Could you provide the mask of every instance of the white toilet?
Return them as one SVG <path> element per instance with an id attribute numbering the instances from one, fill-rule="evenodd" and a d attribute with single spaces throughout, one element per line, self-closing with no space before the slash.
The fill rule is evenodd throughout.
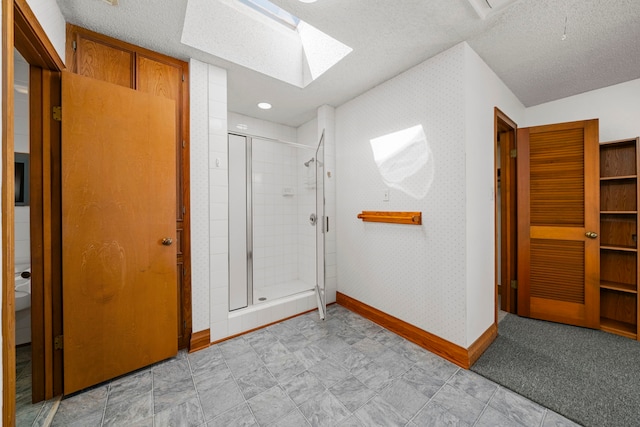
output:
<path id="1" fill-rule="evenodd" d="M 15 269 L 15 310 L 16 312 L 24 310 L 30 307 L 31 303 L 31 278 L 30 280 L 31 269 L 29 265 L 20 265 L 16 264 Z"/>

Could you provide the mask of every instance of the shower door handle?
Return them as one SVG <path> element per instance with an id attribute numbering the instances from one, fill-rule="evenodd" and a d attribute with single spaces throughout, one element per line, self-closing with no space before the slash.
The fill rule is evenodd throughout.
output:
<path id="1" fill-rule="evenodd" d="M 311 213 L 309 219 L 311 225 L 314 226 L 316 225 L 317 221 L 317 217 L 315 213 Z"/>

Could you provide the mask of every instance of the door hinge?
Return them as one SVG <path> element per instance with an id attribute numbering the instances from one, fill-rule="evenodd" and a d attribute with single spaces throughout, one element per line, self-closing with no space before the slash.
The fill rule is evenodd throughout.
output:
<path id="1" fill-rule="evenodd" d="M 185 80 L 185 76 L 186 75 L 182 74 L 182 82 L 186 81 Z"/>
<path id="2" fill-rule="evenodd" d="M 77 43 L 74 39 L 74 41 L 72 41 L 72 47 L 73 51 L 76 51 L 77 49 Z"/>
<path id="3" fill-rule="evenodd" d="M 59 335 L 54 338 L 54 350 L 62 350 L 63 348 L 63 335 Z"/>
<path id="4" fill-rule="evenodd" d="M 183 139 L 182 144 L 182 148 L 185 148 L 186 147 L 186 143 Z"/>
<path id="5" fill-rule="evenodd" d="M 517 280 L 511 280 L 510 285 L 512 289 L 518 289 L 518 284 Z"/>
<path id="6" fill-rule="evenodd" d="M 186 330 L 187 325 L 186 324 L 186 320 L 184 320 L 183 323 L 183 331 Z"/>
<path id="7" fill-rule="evenodd" d="M 185 215 L 186 213 L 186 208 L 184 205 L 182 208 L 182 214 Z"/>
<path id="8" fill-rule="evenodd" d="M 61 106 L 53 106 L 52 109 L 52 116 L 53 120 L 61 122 L 62 116 Z"/>
<path id="9" fill-rule="evenodd" d="M 512 158 L 516 158 L 517 156 L 517 149 L 513 149 L 511 150 L 510 151 L 510 157 Z"/>

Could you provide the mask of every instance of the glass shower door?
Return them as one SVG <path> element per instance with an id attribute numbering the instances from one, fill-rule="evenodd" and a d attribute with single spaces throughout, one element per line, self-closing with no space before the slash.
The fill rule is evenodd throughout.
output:
<path id="1" fill-rule="evenodd" d="M 324 132 L 323 130 L 315 155 L 316 201 L 316 215 L 317 219 L 316 226 L 316 293 L 320 318 L 325 320 L 326 314 L 325 275 L 325 232 L 328 231 L 329 221 L 325 214 L 325 183 L 324 179 L 325 173 L 324 142 Z"/>

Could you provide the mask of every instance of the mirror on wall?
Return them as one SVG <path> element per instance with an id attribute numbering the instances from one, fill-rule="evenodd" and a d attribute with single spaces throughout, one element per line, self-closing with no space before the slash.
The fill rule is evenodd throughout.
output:
<path id="1" fill-rule="evenodd" d="M 15 159 L 14 163 L 15 171 L 15 206 L 25 206 L 29 205 L 29 154 L 25 153 L 15 153 Z"/>

